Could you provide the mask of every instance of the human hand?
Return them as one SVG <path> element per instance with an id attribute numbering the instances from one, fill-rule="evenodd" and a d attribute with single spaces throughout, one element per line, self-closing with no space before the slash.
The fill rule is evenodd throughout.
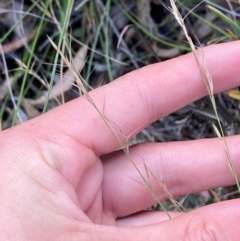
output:
<path id="1" fill-rule="evenodd" d="M 119 142 L 90 103 L 83 96 L 37 118 L 2 132 L 0 137 L 0 240 L 143 240 L 147 239 L 152 240 L 239 240 L 238 224 L 240 219 L 240 207 L 238 199 L 211 205 L 186 213 L 170 213 L 172 218 L 170 221 L 164 212 L 146 212 L 142 211 L 156 202 L 144 186 L 138 183 L 143 181 L 133 165 L 122 151 L 118 151 Z M 91 97 L 96 105 L 105 115 L 111 123 L 116 132 L 130 138 L 152 122 L 194 101 L 207 94 L 206 88 L 192 53 L 184 56 L 137 70 L 122 77 L 112 83 L 90 92 Z M 227 158 L 220 139 L 208 139 L 184 142 L 164 143 L 146 143 L 130 147 L 130 153 L 140 171 L 144 174 L 144 167 L 141 156 L 145 156 L 145 163 L 153 173 L 164 181 L 170 193 L 174 196 L 184 195 L 234 183 L 234 179 L 229 168 Z M 219 92 L 239 85 L 240 81 L 239 67 L 240 63 L 240 41 L 208 47 L 203 50 L 210 70 L 213 75 L 214 91 Z M 240 170 L 239 159 L 239 136 L 226 138 L 238 174 Z M 155 180 L 150 180 L 157 195 L 164 198 L 164 192 Z"/>

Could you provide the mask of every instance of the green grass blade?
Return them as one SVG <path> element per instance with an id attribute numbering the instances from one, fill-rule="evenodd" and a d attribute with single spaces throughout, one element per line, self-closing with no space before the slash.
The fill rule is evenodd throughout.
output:
<path id="1" fill-rule="evenodd" d="M 231 26 L 232 28 L 236 33 L 239 38 L 240 36 L 240 26 L 230 18 L 217 9 L 212 6 L 208 5 L 206 6 L 215 14 L 225 22 Z"/>
<path id="2" fill-rule="evenodd" d="M 67 6 L 64 20 L 61 34 L 60 35 L 58 43 L 58 48 L 60 49 L 65 36 L 67 32 L 67 26 L 69 22 L 70 17 L 72 10 L 73 4 L 73 0 L 68 0 L 68 2 Z M 59 58 L 59 53 L 60 52 L 56 51 L 53 68 L 52 70 L 50 83 L 49 86 L 49 90 L 47 95 L 45 105 L 44 103 L 43 113 L 47 111 L 47 108 L 51 91 L 53 84 L 56 72 L 58 60 Z"/>

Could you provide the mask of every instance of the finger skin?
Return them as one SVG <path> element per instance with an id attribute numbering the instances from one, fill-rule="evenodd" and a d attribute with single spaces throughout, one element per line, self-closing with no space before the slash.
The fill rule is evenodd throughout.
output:
<path id="1" fill-rule="evenodd" d="M 166 213 L 162 211 L 142 211 L 132 215 L 122 218 L 116 220 L 116 225 L 119 226 L 143 226 L 160 223 L 161 222 L 169 220 L 169 215 L 171 218 L 175 218 L 185 213 L 180 212 L 170 212 Z"/>
<path id="2" fill-rule="evenodd" d="M 187 194 L 202 191 L 221 186 L 233 185 L 236 182 L 230 169 L 227 156 L 224 149 L 223 142 L 219 139 L 214 139 L 210 139 L 180 142 L 166 143 L 145 143 L 132 147 L 130 154 L 135 163 L 136 167 L 131 162 L 122 151 L 106 156 L 103 162 L 104 167 L 103 188 L 103 200 L 107 207 L 114 211 L 115 217 L 123 217 L 144 209 L 156 203 L 156 202 L 144 184 L 143 178 L 139 174 L 136 168 L 137 167 L 143 176 L 151 186 L 157 196 L 162 200 L 169 198 L 164 188 L 164 185 L 170 194 L 174 196 L 189 195 Z M 240 176 L 240 151 L 239 147 L 240 135 L 226 138 L 229 149 L 237 175 Z M 147 174 L 146 167 L 150 170 Z"/>

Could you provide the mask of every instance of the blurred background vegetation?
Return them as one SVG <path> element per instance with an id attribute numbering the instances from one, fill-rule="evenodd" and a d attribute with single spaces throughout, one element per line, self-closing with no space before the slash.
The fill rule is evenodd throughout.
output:
<path id="1" fill-rule="evenodd" d="M 180 27 L 169 9 L 170 3 L 166 0 L 67 0 L 0 0 L 0 42 L 1 46 L 0 71 L 0 114 L 2 130 L 35 117 L 81 95 L 75 81 L 74 77 L 50 42 L 48 37 L 54 41 L 62 52 L 71 60 L 76 70 L 83 77 L 85 89 L 90 90 L 102 86 L 131 71 L 153 63 L 158 63 L 188 53 L 190 48 Z M 212 44 L 237 40 L 240 36 L 240 5 L 237 1 L 229 0 L 210 1 L 186 0 L 176 2 L 180 12 L 185 18 L 185 24 L 190 35 L 198 48 Z M 158 120 L 138 135 L 131 143 L 150 141 L 164 142 L 169 141 L 190 140 L 215 136 L 212 126 L 216 121 L 210 100 L 206 97 L 168 116 Z M 239 89 L 216 95 L 216 101 L 221 122 L 227 135 L 240 134 Z M 210 203 L 237 197 L 236 186 L 221 188 L 178 198 L 178 202 L 183 202 L 183 206 L 190 209 Z M 166 207 L 172 209 L 166 201 Z"/>

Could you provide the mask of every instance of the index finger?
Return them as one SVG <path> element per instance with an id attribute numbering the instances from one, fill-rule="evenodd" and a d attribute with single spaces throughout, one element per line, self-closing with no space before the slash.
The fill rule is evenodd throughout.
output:
<path id="1" fill-rule="evenodd" d="M 180 57 L 161 63 L 154 64 L 132 72 L 121 77 L 112 83 L 92 91 L 89 94 L 99 110 L 107 117 L 108 121 L 117 134 L 127 137 L 131 137 L 151 123 L 158 119 L 194 101 L 207 94 L 207 91 L 198 66 L 192 52 L 184 56 Z M 63 131 L 72 136 L 80 142 L 92 149 L 99 155 L 111 152 L 119 148 L 119 142 L 93 106 L 86 98 L 81 97 L 41 117 L 46 119 L 44 122 L 48 123 L 49 117 L 58 120 L 54 129 Z M 213 77 L 214 93 L 219 92 L 233 87 L 239 85 L 240 81 L 239 67 L 240 63 L 240 41 L 221 44 L 207 47 L 203 49 L 204 54 L 209 70 Z M 198 50 L 199 55 L 203 50 Z"/>

